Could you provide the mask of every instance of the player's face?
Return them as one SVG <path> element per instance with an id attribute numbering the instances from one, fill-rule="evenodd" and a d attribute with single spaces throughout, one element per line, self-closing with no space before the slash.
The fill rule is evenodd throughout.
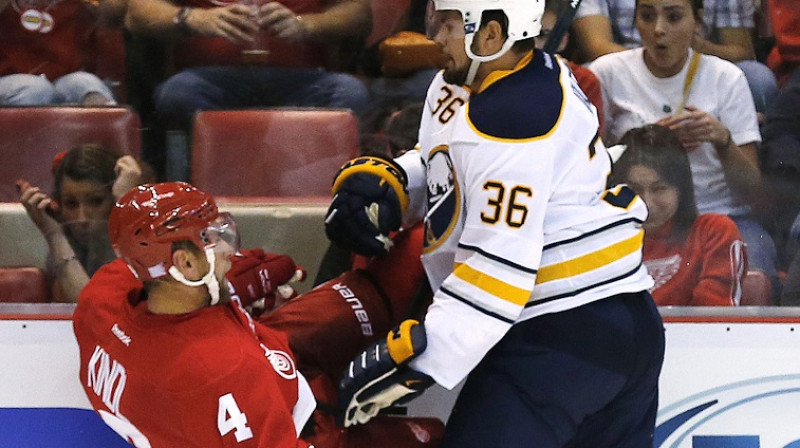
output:
<path id="1" fill-rule="evenodd" d="M 640 33 L 644 49 L 644 60 L 649 70 L 657 77 L 670 77 L 680 72 L 688 57 L 688 52 L 695 34 L 699 29 L 699 24 L 696 20 L 689 0 L 639 0 L 636 8 L 635 19 L 636 26 Z"/>
<path id="2" fill-rule="evenodd" d="M 465 35 L 463 21 L 461 17 L 461 13 L 456 11 L 435 11 L 430 22 L 433 29 L 428 31 L 434 41 L 441 47 L 445 59 L 444 66 L 444 80 L 449 83 L 458 85 L 462 85 L 465 83 L 469 67 L 471 62 L 466 53 L 464 45 Z"/>
<path id="3" fill-rule="evenodd" d="M 643 165 L 634 165 L 629 169 L 626 181 L 643 200 L 647 206 L 649 214 L 643 226 L 646 231 L 660 228 L 674 216 L 679 206 L 679 188 L 664 181 L 654 169 Z"/>
<path id="4" fill-rule="evenodd" d="M 219 213 L 218 217 L 204 232 L 204 236 L 208 243 L 213 244 L 216 259 L 215 266 L 215 274 L 220 281 L 230 269 L 231 265 L 230 259 L 240 247 L 239 237 L 235 222 L 232 216 L 228 213 Z"/>

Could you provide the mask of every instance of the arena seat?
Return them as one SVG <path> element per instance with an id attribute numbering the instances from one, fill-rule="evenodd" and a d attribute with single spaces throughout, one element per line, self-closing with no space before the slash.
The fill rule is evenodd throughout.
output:
<path id="1" fill-rule="evenodd" d="M 194 185 L 217 196 L 244 197 L 294 197 L 329 196 L 332 179 L 343 163 L 359 154 L 358 122 L 354 114 L 347 109 L 258 109 L 231 111 L 201 111 L 195 115 L 192 137 L 192 163 L 191 178 Z"/>
<path id="2" fill-rule="evenodd" d="M 411 0 L 371 0 L 372 18 L 372 29 L 365 42 L 365 48 L 369 48 L 378 43 L 387 37 L 400 30 L 401 26 L 401 21 L 405 16 L 411 5 Z"/>
<path id="3" fill-rule="evenodd" d="M 759 270 L 748 270 L 742 284 L 742 298 L 740 302 L 740 306 L 771 306 L 775 304 L 772 295 L 772 288 L 770 279 L 765 273 Z"/>
<path id="4" fill-rule="evenodd" d="M 138 114 L 129 108 L 123 107 L 2 107 L 0 111 L 0 152 L 3 156 L 0 171 L 0 202 L 15 202 L 19 198 L 15 185 L 16 180 L 22 178 L 49 191 L 52 183 L 51 167 L 53 156 L 62 151 L 84 143 L 100 143 L 115 149 L 124 154 L 140 155 L 141 149 L 141 123 Z"/>
<path id="5" fill-rule="evenodd" d="M 50 293 L 46 283 L 45 276 L 42 270 L 35 267 L 0 267 L 0 302 L 5 303 L 43 303 L 50 302 Z"/>

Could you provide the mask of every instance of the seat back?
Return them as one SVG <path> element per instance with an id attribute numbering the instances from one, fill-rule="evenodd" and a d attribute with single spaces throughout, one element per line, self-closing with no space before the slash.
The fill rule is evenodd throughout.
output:
<path id="1" fill-rule="evenodd" d="M 46 282 L 44 273 L 41 269 L 34 267 L 0 267 L 0 302 L 5 303 L 43 303 L 50 302 L 50 292 Z"/>
<path id="2" fill-rule="evenodd" d="M 411 4 L 411 0 L 371 0 L 372 18 L 372 29 L 365 42 L 365 47 L 369 48 L 399 30 L 402 20 L 410 8 Z"/>
<path id="3" fill-rule="evenodd" d="M 772 288 L 770 279 L 765 273 L 759 270 L 748 270 L 742 283 L 742 298 L 739 306 L 771 306 L 775 304 L 772 296 Z"/>
<path id="4" fill-rule="evenodd" d="M 342 164 L 359 154 L 357 120 L 353 113 L 344 109 L 261 109 L 233 111 L 203 111 L 195 115 L 192 136 L 192 184 L 216 196 L 265 196 L 280 197 L 329 196 L 332 180 Z"/>
<path id="5" fill-rule="evenodd" d="M 49 192 L 53 183 L 51 170 L 53 157 L 60 152 L 85 143 L 101 143 L 124 154 L 139 156 L 141 149 L 141 125 L 139 117 L 133 110 L 124 107 L 104 108 L 62 107 L 0 107 L 0 152 L 2 159 L 0 166 L 0 202 L 15 202 L 19 198 L 15 185 L 16 180 L 23 178 Z"/>

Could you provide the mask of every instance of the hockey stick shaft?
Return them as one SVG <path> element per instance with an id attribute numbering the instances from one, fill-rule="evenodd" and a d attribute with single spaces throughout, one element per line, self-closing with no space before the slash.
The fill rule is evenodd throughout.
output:
<path id="1" fill-rule="evenodd" d="M 569 5 L 558 18 L 543 48 L 543 50 L 549 53 L 555 53 L 564 35 L 568 32 L 577 10 L 582 0 L 569 0 Z"/>

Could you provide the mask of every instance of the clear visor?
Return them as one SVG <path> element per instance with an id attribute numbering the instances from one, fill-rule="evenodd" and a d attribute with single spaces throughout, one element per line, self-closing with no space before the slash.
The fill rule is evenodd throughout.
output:
<path id="1" fill-rule="evenodd" d="M 235 221 L 232 215 L 226 212 L 220 212 L 217 218 L 204 230 L 203 235 L 206 245 L 215 245 L 221 241 L 223 241 L 233 248 L 237 252 L 240 247 L 240 237 L 238 233 Z"/>
<path id="2" fill-rule="evenodd" d="M 463 20 L 460 13 L 456 11 L 436 11 L 433 0 L 429 0 L 426 7 L 425 24 L 426 36 L 429 40 L 433 40 L 442 29 L 447 32 L 448 37 L 457 39 L 465 37 L 464 26 Z"/>

